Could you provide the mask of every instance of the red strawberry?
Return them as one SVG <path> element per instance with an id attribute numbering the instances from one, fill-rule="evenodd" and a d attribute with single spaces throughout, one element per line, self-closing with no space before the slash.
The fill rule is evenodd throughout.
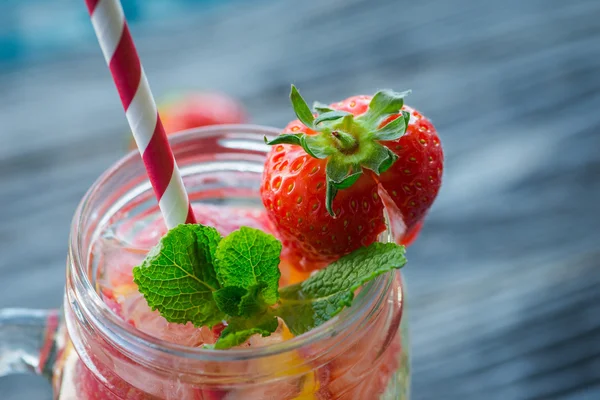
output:
<path id="1" fill-rule="evenodd" d="M 113 292 L 109 289 L 103 288 L 102 291 L 102 297 L 106 305 L 116 314 L 123 319 L 122 305 L 116 300 Z"/>
<path id="2" fill-rule="evenodd" d="M 217 389 L 197 389 L 195 400 L 220 400 L 225 399 L 229 391 L 225 390 Z"/>
<path id="3" fill-rule="evenodd" d="M 183 383 L 178 378 L 176 374 L 171 377 L 161 377 L 151 374 L 140 365 L 132 364 L 119 355 L 112 356 L 110 367 L 98 362 L 96 357 L 92 355 L 98 375 L 92 372 L 79 358 L 76 362 L 74 373 L 75 377 L 75 390 L 77 394 L 77 399 L 86 400 L 154 400 L 167 399 L 190 400 L 218 400 L 224 398 L 227 392 L 220 390 L 202 390 Z"/>
<path id="4" fill-rule="evenodd" d="M 283 242 L 294 251 L 302 269 L 308 270 L 320 268 L 325 264 L 360 247 L 371 244 L 384 229 L 382 190 L 392 214 L 401 226 L 398 240 L 405 245 L 416 237 L 426 213 L 436 197 L 440 186 L 443 166 L 443 152 L 435 128 L 423 115 L 403 104 L 403 97 L 408 93 L 397 93 L 387 90 L 381 91 L 372 96 L 355 96 L 329 106 L 315 105 L 316 115 L 312 113 L 296 89 L 292 87 L 291 99 L 298 119 L 289 123 L 280 136 L 269 142 L 273 147 L 266 160 L 261 189 L 261 196 L 269 217 Z"/>
<path id="5" fill-rule="evenodd" d="M 111 399 L 134 400 L 149 400 L 156 399 L 156 397 L 149 395 L 134 387 L 120 378 L 115 374 L 99 364 L 100 372 L 106 381 L 106 383 L 100 382 L 92 372 L 85 366 L 81 360 L 77 360 L 75 371 L 78 398 L 89 400 L 107 400 Z"/>

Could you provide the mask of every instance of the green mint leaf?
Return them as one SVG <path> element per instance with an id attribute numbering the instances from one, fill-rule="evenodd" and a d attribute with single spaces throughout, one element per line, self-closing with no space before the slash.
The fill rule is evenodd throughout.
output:
<path id="1" fill-rule="evenodd" d="M 206 325 L 211 326 L 221 321 L 224 315 L 213 299 L 213 293 L 221 288 L 217 279 L 213 264 L 217 247 L 221 240 L 219 233 L 213 227 L 192 224 L 188 225 L 180 225 L 170 230 L 148 254 L 141 265 L 137 266 L 133 269 L 134 281 L 145 298 L 149 306 L 154 310 L 158 310 L 167 321 L 177 323 L 184 323 L 191 322 L 196 326 Z"/>
<path id="2" fill-rule="evenodd" d="M 216 258 L 215 267 L 219 283 L 224 287 L 235 286 L 240 288 L 249 289 L 258 286 L 260 291 L 256 294 L 268 305 L 274 305 L 278 300 L 278 283 L 281 275 L 278 267 L 280 260 L 280 255 L 282 247 L 281 243 L 271 235 L 265 233 L 257 229 L 242 226 L 238 231 L 234 231 L 228 236 L 220 241 L 215 254 Z"/>
<path id="3" fill-rule="evenodd" d="M 277 318 L 269 313 L 267 313 L 258 318 L 252 319 L 234 318 L 228 321 L 228 325 L 222 332 L 220 337 L 215 344 L 214 349 L 227 349 L 242 344 L 253 335 L 260 334 L 264 337 L 269 336 L 278 329 L 278 322 Z"/>
<path id="4" fill-rule="evenodd" d="M 400 246 L 393 243 L 374 243 L 369 246 L 361 248 L 341 258 L 301 283 L 285 287 L 280 290 L 280 305 L 276 310 L 277 315 L 284 320 L 290 331 L 296 335 L 304 333 L 326 322 L 342 311 L 344 307 L 351 306 L 355 290 L 372 279 L 391 270 L 401 268 L 406 262 L 404 246 Z"/>
<path id="5" fill-rule="evenodd" d="M 229 316 L 242 317 L 250 317 L 266 310 L 267 306 L 260 296 L 260 294 L 265 285 L 256 285 L 247 289 L 236 286 L 231 286 L 225 287 L 213 293 L 213 296 L 220 310 Z"/>
<path id="6" fill-rule="evenodd" d="M 294 110 L 299 120 L 306 126 L 310 128 L 314 127 L 314 116 L 307 104 L 298 91 L 294 85 L 291 86 L 290 98 Z"/>
<path id="7" fill-rule="evenodd" d="M 402 92 L 396 92 L 386 89 L 376 93 L 371 100 L 368 111 L 360 118 L 365 121 L 370 125 L 378 126 L 382 119 L 390 115 L 399 113 L 404 103 L 404 97 L 410 94 L 410 90 Z"/>
<path id="8" fill-rule="evenodd" d="M 243 298 L 248 295 L 248 290 L 244 288 L 236 286 L 230 286 L 228 287 L 224 287 L 217 291 L 213 292 L 213 297 L 219 309 L 226 314 L 230 316 L 240 316 L 241 314 L 240 304 L 241 304 Z"/>

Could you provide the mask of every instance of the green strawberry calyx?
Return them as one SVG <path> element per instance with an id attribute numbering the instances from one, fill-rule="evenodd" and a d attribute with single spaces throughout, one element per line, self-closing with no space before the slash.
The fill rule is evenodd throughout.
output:
<path id="1" fill-rule="evenodd" d="M 313 135 L 302 133 L 285 133 L 269 141 L 265 138 L 268 145 L 289 144 L 301 146 L 310 156 L 320 159 L 327 159 L 326 170 L 327 189 L 326 194 L 326 208 L 330 215 L 335 217 L 332 205 L 338 191 L 351 186 L 359 179 L 365 168 L 379 175 L 387 171 L 398 158 L 387 146 L 379 142 L 395 140 L 404 135 L 411 115 L 402 109 L 404 98 L 411 91 L 397 92 L 390 90 L 381 90 L 374 95 L 365 114 L 357 116 L 345 111 L 335 110 L 320 103 L 314 103 L 314 114 L 293 84 L 290 97 L 296 116 L 304 125 L 317 133 Z M 386 124 L 391 117 L 399 114 L 403 115 Z"/>

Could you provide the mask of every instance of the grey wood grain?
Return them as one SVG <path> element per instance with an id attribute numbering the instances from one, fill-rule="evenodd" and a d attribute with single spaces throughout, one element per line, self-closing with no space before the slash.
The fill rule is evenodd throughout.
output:
<path id="1" fill-rule="evenodd" d="M 408 279 L 413 339 L 413 398 L 418 399 L 600 399 L 600 147 L 600 2 L 592 0 L 575 1 L 541 0 L 486 2 L 471 0 L 413 2 L 350 0 L 304 1 L 282 0 L 227 4 L 171 22 L 149 21 L 132 28 L 152 87 L 159 96 L 178 88 L 217 89 L 241 98 L 256 123 L 281 126 L 293 117 L 286 100 L 290 82 L 297 84 L 307 99 L 329 101 L 383 87 L 414 90 L 408 101 L 432 118 L 441 134 L 447 158 L 444 185 L 419 241 L 409 251 Z M 96 44 L 91 40 L 57 60 L 0 71 L 0 307 L 18 306 L 41 307 L 60 305 L 68 227 L 77 202 L 96 177 L 123 153 L 127 127 L 118 98 Z M 48 389 L 40 380 L 21 377 L 0 379 L 0 399 L 49 398 Z"/>

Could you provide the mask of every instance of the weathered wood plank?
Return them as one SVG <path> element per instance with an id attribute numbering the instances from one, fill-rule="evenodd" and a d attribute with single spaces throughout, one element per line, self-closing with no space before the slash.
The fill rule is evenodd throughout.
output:
<path id="1" fill-rule="evenodd" d="M 256 123 L 280 126 L 293 116 L 286 100 L 290 81 L 297 84 L 306 98 L 328 101 L 382 87 L 413 88 L 409 102 L 428 114 L 441 132 L 447 155 L 445 183 L 420 240 L 411 249 L 406 275 L 409 283 L 414 355 L 414 399 L 600 399 L 600 211 L 600 46 L 599 1 L 513 0 L 493 3 L 470 0 L 414 2 L 351 0 L 304 1 L 281 0 L 223 4 L 201 14 L 141 23 L 133 27 L 153 90 L 158 94 L 181 88 L 215 88 L 242 98 Z M 91 36 L 85 46 L 78 44 L 63 59 L 0 69 L 0 277 L 0 306 L 57 307 L 61 299 L 68 226 L 77 202 L 95 178 L 124 152 L 126 121 L 99 51 Z M 48 389 L 40 380 L 23 377 L 0 379 L 2 399 L 49 398 Z"/>

